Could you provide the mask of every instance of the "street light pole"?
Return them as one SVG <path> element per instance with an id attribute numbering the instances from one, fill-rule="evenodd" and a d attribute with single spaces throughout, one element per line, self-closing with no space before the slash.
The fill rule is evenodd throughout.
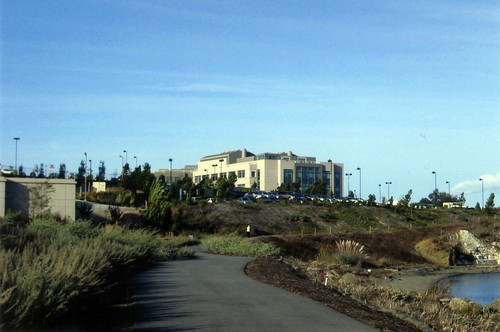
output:
<path id="1" fill-rule="evenodd" d="M 135 167 L 137 170 L 137 156 L 132 157 L 135 159 Z"/>
<path id="2" fill-rule="evenodd" d="M 172 163 L 173 159 L 171 158 L 169 158 L 170 168 L 169 183 L 171 186 L 172 182 Z"/>
<path id="3" fill-rule="evenodd" d="M 359 167 L 357 167 L 357 169 L 359 172 L 359 196 L 360 200 L 362 198 L 361 189 L 361 168 Z"/>
<path id="4" fill-rule="evenodd" d="M 379 186 L 379 199 L 380 203 L 382 203 L 381 188 L 381 184 L 377 185 Z"/>
<path id="5" fill-rule="evenodd" d="M 484 208 L 484 182 L 482 178 L 480 178 L 479 181 L 481 181 L 481 185 L 482 201 L 482 208 Z"/>
<path id="6" fill-rule="evenodd" d="M 18 142 L 20 139 L 19 137 L 15 137 L 13 138 L 15 141 L 15 165 L 16 175 L 19 175 L 18 172 L 17 164 Z"/>
<path id="7" fill-rule="evenodd" d="M 388 192 L 387 197 L 388 195 L 387 200 L 391 199 L 390 198 L 390 189 L 389 188 L 391 183 L 392 185 L 392 182 L 386 182 L 388 190 Z"/>
<path id="8" fill-rule="evenodd" d="M 212 180 L 217 180 L 217 176 L 216 171 L 217 164 L 212 164 L 212 167 L 214 167 L 214 174 L 215 178 Z"/>
<path id="9" fill-rule="evenodd" d="M 127 150 L 123 150 L 123 151 L 125 154 L 125 163 L 128 164 L 128 154 Z"/>
<path id="10" fill-rule="evenodd" d="M 436 207 L 437 205 L 437 198 L 438 194 L 437 189 L 437 173 L 436 171 L 432 171 L 432 174 L 434 174 L 435 181 L 434 196 L 434 203 Z"/>
<path id="11" fill-rule="evenodd" d="M 345 175 L 347 176 L 348 180 L 347 182 L 348 186 L 348 191 L 347 195 L 348 194 L 347 196 L 349 197 L 350 191 L 350 176 L 353 174 L 351 173 L 346 173 Z"/>
<path id="12" fill-rule="evenodd" d="M 84 199 L 86 202 L 87 198 L 87 154 L 88 153 L 84 152 L 85 158 L 84 179 Z"/>
<path id="13" fill-rule="evenodd" d="M 449 196 L 451 196 L 450 181 L 446 181 L 446 184 L 448 184 L 448 192 Z"/>
<path id="14" fill-rule="evenodd" d="M 222 172 L 222 164 L 224 160 L 225 159 L 221 159 L 219 160 L 220 164 L 220 177 L 222 178 L 223 177 Z"/>

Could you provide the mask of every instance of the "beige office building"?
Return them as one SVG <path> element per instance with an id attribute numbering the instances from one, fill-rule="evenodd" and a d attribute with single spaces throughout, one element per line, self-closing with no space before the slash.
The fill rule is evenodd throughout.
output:
<path id="1" fill-rule="evenodd" d="M 265 191 L 271 191 L 284 184 L 300 181 L 302 192 L 310 187 L 318 180 L 322 179 L 326 181 L 328 192 L 332 191 L 334 196 L 341 197 L 343 192 L 343 164 L 335 163 L 330 160 L 326 162 L 317 162 L 315 157 L 309 157 L 297 156 L 291 152 L 254 154 L 244 149 L 204 157 L 198 162 L 197 166 L 193 171 L 193 178 L 195 183 L 199 183 L 205 177 L 210 177 L 213 181 L 221 177 L 227 177 L 233 174 L 237 177 L 236 186 L 249 188 L 256 184 L 259 189 Z"/>

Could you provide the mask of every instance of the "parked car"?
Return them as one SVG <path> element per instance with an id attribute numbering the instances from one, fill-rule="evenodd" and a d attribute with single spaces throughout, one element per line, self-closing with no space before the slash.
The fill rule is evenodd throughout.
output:
<path id="1" fill-rule="evenodd" d="M 249 204 L 253 203 L 253 201 L 247 197 L 241 197 L 237 199 L 236 198 L 236 202 L 244 204 Z"/>

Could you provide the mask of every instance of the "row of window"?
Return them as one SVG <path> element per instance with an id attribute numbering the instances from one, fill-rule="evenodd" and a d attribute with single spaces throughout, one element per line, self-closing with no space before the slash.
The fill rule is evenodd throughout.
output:
<path id="1" fill-rule="evenodd" d="M 235 176 L 238 178 L 245 178 L 246 173 L 245 170 L 238 170 L 237 172 L 233 171 L 229 172 L 229 176 Z M 227 178 L 228 174 L 227 172 L 224 172 L 220 173 L 214 173 L 210 175 L 210 178 L 214 181 L 221 177 L 223 178 Z M 199 176 L 195 176 L 195 183 L 197 183 L 201 182 L 203 178 L 205 178 L 209 177 L 208 173 L 207 175 Z M 254 178 L 257 176 L 257 178 L 260 178 L 260 171 L 251 171 L 251 177 Z"/>

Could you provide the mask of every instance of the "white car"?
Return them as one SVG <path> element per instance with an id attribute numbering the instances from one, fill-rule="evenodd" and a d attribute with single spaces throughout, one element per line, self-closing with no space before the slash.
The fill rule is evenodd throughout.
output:
<path id="1" fill-rule="evenodd" d="M 241 197 L 237 199 L 236 198 L 236 202 L 244 204 L 250 204 L 254 202 L 250 199 L 246 197 Z"/>

